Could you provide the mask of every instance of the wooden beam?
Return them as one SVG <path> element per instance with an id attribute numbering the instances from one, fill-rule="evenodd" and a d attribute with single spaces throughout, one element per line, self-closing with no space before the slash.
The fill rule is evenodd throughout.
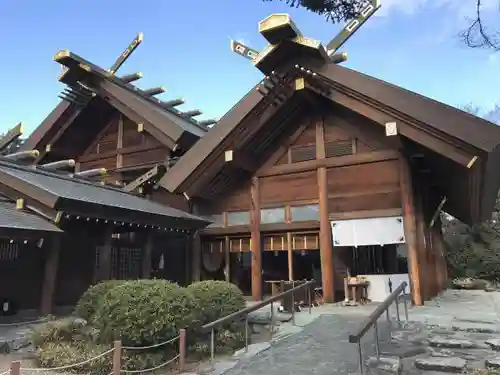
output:
<path id="1" fill-rule="evenodd" d="M 48 241 L 47 242 L 47 246 L 44 250 L 46 254 L 44 272 L 42 287 L 42 292 L 40 304 L 40 309 L 41 315 L 48 315 L 52 313 L 55 292 L 61 246 L 61 240 L 59 237 L 55 237 Z"/>
<path id="2" fill-rule="evenodd" d="M 159 175 L 163 167 L 163 172 L 165 167 L 161 166 L 157 165 L 145 173 L 123 187 L 123 191 L 131 192 L 135 190 L 142 185 L 153 178 Z"/>
<path id="3" fill-rule="evenodd" d="M 179 115 L 180 117 L 187 118 L 198 116 L 202 114 L 203 112 L 198 109 L 193 109 L 195 110 L 184 111 L 186 112 L 180 112 Z"/>
<path id="4" fill-rule="evenodd" d="M 37 150 L 27 150 L 25 151 L 21 151 L 12 153 L 4 156 L 4 158 L 12 160 L 17 160 L 36 159 L 39 155 L 39 151 Z"/>
<path id="5" fill-rule="evenodd" d="M 415 203 L 412 184 L 412 177 L 409 162 L 402 154 L 399 162 L 400 170 L 400 183 L 401 197 L 403 212 L 403 218 L 405 238 L 408 249 L 408 264 L 412 296 L 412 301 L 414 305 L 419 306 L 423 305 L 423 301 L 421 281 L 417 235 L 417 228 L 415 207 Z"/>
<path id="6" fill-rule="evenodd" d="M 134 73 L 123 76 L 120 77 L 120 79 L 126 83 L 130 83 L 138 80 L 142 78 L 143 76 L 144 75 L 140 72 L 136 72 L 138 73 Z"/>
<path id="7" fill-rule="evenodd" d="M 159 95 L 166 92 L 167 91 L 166 88 L 162 87 L 156 87 L 152 88 L 143 90 L 144 94 L 148 96 L 152 96 Z"/>
<path id="8" fill-rule="evenodd" d="M 123 167 L 123 154 L 119 150 L 123 149 L 124 131 L 124 121 L 123 114 L 120 113 L 118 119 L 117 145 L 116 166 L 117 170 L 118 169 Z"/>
<path id="9" fill-rule="evenodd" d="M 225 163 L 234 167 L 238 169 L 246 171 L 251 172 L 255 171 L 258 167 L 257 163 L 242 152 L 231 150 L 226 150 L 224 154 L 224 159 Z"/>
<path id="10" fill-rule="evenodd" d="M 252 255 L 251 264 L 251 278 L 252 296 L 253 300 L 257 301 L 262 299 L 262 255 L 260 225 L 260 204 L 259 183 L 259 179 L 253 176 L 250 189 L 251 199 L 251 251 Z"/>
<path id="11" fill-rule="evenodd" d="M 263 233 L 284 232 L 289 231 L 293 232 L 300 231 L 318 231 L 320 226 L 319 221 L 313 220 L 300 222 L 286 223 L 260 224 L 260 232 Z M 238 226 L 232 226 L 225 228 L 221 227 L 217 228 L 205 228 L 200 230 L 200 234 L 203 236 L 218 236 L 235 235 L 251 233 L 251 225 L 240 225 Z"/>
<path id="12" fill-rule="evenodd" d="M 8 147 L 17 139 L 23 134 L 24 127 L 22 121 L 15 126 L 15 127 L 11 129 L 4 135 L 0 138 L 0 152 L 4 151 Z"/>
<path id="13" fill-rule="evenodd" d="M 319 168 L 325 168 L 342 167 L 346 166 L 371 163 L 392 160 L 397 160 L 399 156 L 398 152 L 394 150 L 382 150 L 380 151 L 376 151 L 364 153 L 327 158 L 287 164 L 277 165 L 269 167 L 265 169 L 260 170 L 255 174 L 259 177 L 277 176 L 315 170 Z"/>

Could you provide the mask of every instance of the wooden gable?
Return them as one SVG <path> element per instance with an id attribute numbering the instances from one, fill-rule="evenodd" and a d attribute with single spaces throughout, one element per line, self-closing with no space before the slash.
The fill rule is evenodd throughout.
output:
<path id="1" fill-rule="evenodd" d="M 151 135 L 144 131 L 139 131 L 140 129 L 135 122 L 117 112 L 114 116 L 95 138 L 82 155 L 75 155 L 76 160 L 80 163 L 80 169 L 83 170 L 101 167 L 113 170 L 116 169 L 132 167 L 140 165 L 152 165 L 156 163 L 163 164 L 170 152 L 170 150 L 159 141 Z"/>

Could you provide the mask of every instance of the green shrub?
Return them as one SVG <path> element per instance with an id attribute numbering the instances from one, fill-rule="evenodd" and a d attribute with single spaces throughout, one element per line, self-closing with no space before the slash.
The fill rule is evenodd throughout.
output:
<path id="1" fill-rule="evenodd" d="M 93 324 L 100 332 L 100 342 L 109 343 L 116 339 L 121 339 L 124 346 L 142 346 L 156 344 L 176 336 L 181 328 L 192 327 L 198 324 L 198 316 L 199 306 L 193 296 L 184 288 L 164 280 L 138 280 L 123 282 L 108 291 L 94 315 Z"/>
<path id="2" fill-rule="evenodd" d="M 92 286 L 83 294 L 77 303 L 75 311 L 76 315 L 82 318 L 87 320 L 91 320 L 94 314 L 97 310 L 102 302 L 106 293 L 111 289 L 120 284 L 124 282 L 120 280 L 110 280 L 101 282 Z"/>
<path id="3" fill-rule="evenodd" d="M 63 319 L 49 321 L 34 328 L 31 333 L 31 341 L 35 347 L 40 347 L 47 343 L 67 342 L 76 341 L 94 341 L 96 334 L 95 330 L 92 327 L 88 326 L 86 320 L 75 318 L 65 318 Z"/>
<path id="4" fill-rule="evenodd" d="M 106 345 L 77 344 L 68 342 L 47 342 L 36 350 L 35 355 L 35 359 L 38 366 L 46 368 L 51 368 L 76 364 L 97 356 L 102 353 L 110 349 L 110 347 Z M 112 365 L 112 353 L 109 354 L 82 365 L 65 369 L 64 372 L 79 373 L 79 374 L 88 373 L 99 375 L 106 375 L 110 373 Z"/>
<path id="5" fill-rule="evenodd" d="M 188 286 L 187 288 L 193 295 L 202 309 L 201 314 L 201 318 L 203 325 L 240 310 L 246 307 L 246 302 L 242 292 L 236 285 L 223 281 L 206 280 L 208 281 L 204 281 L 196 282 Z"/>

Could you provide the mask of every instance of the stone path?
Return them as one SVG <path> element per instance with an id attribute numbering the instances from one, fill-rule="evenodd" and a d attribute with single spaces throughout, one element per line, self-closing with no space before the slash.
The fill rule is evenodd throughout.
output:
<path id="1" fill-rule="evenodd" d="M 382 347 L 383 358 L 398 359 L 398 370 L 393 372 L 408 375 L 435 375 L 447 373 L 469 373 L 476 369 L 494 368 L 500 369 L 500 292 L 466 291 L 449 290 L 424 306 L 412 309 L 410 313 L 410 323 L 394 329 L 391 335 L 392 339 Z M 382 374 L 376 362 L 372 358 L 373 367 L 371 374 Z"/>
<path id="2" fill-rule="evenodd" d="M 328 375 L 341 374 L 345 375 L 358 373 L 358 355 L 357 346 L 348 342 L 348 333 L 358 327 L 363 320 L 376 306 L 369 308 L 361 308 L 357 311 L 351 308 L 333 308 L 317 318 L 312 322 L 304 326 L 302 331 L 294 334 L 275 343 L 267 350 L 260 353 L 253 357 L 241 360 L 237 365 L 224 373 L 226 375 L 282 375 L 307 374 Z M 373 339 L 373 334 L 368 334 L 363 343 L 363 348 L 365 355 L 374 352 Z"/>
<path id="3" fill-rule="evenodd" d="M 382 356 L 378 360 L 375 355 L 373 332 L 368 332 L 363 342 L 363 358 L 365 374 L 378 375 L 396 374 L 411 375 L 439 375 L 453 373 L 466 373 L 474 369 L 500 366 L 500 292 L 466 291 L 450 290 L 424 306 L 410 309 L 410 322 L 398 326 L 393 319 L 391 324 L 383 323 L 384 316 L 380 322 Z M 316 374 L 320 375 L 351 374 L 359 374 L 357 346 L 348 342 L 348 334 L 359 326 L 363 319 L 373 311 L 375 305 L 352 308 L 330 307 L 325 310 L 316 310 L 317 316 L 291 335 L 275 343 L 268 349 L 254 356 L 243 358 L 223 371 L 216 371 L 227 375 L 259 375 L 264 374 L 275 375 Z"/>

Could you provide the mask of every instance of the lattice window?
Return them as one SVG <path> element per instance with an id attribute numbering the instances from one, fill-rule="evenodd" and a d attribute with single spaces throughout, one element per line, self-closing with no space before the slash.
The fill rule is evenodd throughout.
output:
<path id="1" fill-rule="evenodd" d="M 325 142 L 325 155 L 327 158 L 332 157 L 351 155 L 354 153 L 353 146 L 353 142 L 352 138 L 347 140 L 340 140 Z"/>
<path id="2" fill-rule="evenodd" d="M 109 269 L 110 273 L 110 279 L 115 279 L 124 280 L 141 278 L 142 257 L 143 252 L 141 248 L 118 247 L 114 246 L 111 249 Z M 95 274 L 97 279 L 101 273 L 103 265 L 101 259 L 104 246 L 96 246 L 95 263 Z"/>
<path id="3" fill-rule="evenodd" d="M 315 144 L 310 144 L 308 145 L 301 145 L 293 146 L 290 148 L 291 160 L 292 163 L 305 161 L 314 160 L 316 159 L 316 148 Z"/>
<path id="4" fill-rule="evenodd" d="M 0 247 L 0 261 L 12 261 L 18 259 L 20 255 L 19 245 L 15 243 L 9 244 L 11 243 L 7 244 L 1 244 Z"/>

